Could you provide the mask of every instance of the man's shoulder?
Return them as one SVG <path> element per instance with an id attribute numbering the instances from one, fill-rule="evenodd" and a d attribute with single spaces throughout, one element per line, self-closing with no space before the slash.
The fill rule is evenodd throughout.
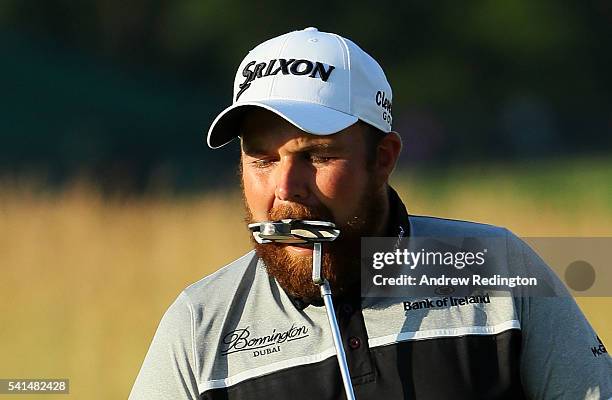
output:
<path id="1" fill-rule="evenodd" d="M 254 274 L 257 267 L 258 258 L 254 250 L 252 250 L 242 256 L 221 267 L 214 272 L 206 276 L 186 287 L 183 292 L 189 297 L 200 297 L 204 292 L 209 293 L 218 293 L 226 292 L 237 286 L 244 278 L 249 273 Z"/>
<path id="2" fill-rule="evenodd" d="M 470 221 L 444 218 L 431 216 L 413 215 L 409 215 L 410 228 L 412 236 L 459 236 L 482 237 L 504 237 L 512 233 L 506 228 L 489 224 Z"/>
<path id="3" fill-rule="evenodd" d="M 183 289 L 165 312 L 156 334 L 161 338 L 171 338 L 179 335 L 186 343 L 190 341 L 189 335 L 194 324 L 200 325 L 205 318 L 203 311 L 205 308 L 209 316 L 224 312 L 227 307 L 235 298 L 246 299 L 256 280 L 261 280 L 261 272 L 258 267 L 258 258 L 253 250 Z"/>

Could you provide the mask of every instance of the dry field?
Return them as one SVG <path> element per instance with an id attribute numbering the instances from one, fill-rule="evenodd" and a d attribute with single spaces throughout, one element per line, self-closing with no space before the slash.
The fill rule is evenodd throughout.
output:
<path id="1" fill-rule="evenodd" d="M 247 232 L 242 223 L 242 206 L 238 193 L 211 193 L 184 197 L 148 196 L 135 199 L 103 198 L 91 185 L 76 184 L 59 193 L 51 194 L 32 186 L 5 182 L 0 189 L 0 377 L 66 377 L 71 379 L 71 395 L 49 398 L 110 399 L 126 397 L 162 313 L 182 288 L 244 253 L 249 247 Z M 561 160 L 531 164 L 463 167 L 453 173 L 431 172 L 397 173 L 394 183 L 412 213 L 475 220 L 506 226 L 520 235 L 543 236 L 612 236 L 612 163 L 604 160 Z M 580 298 L 579 303 L 604 341 L 612 344 L 611 298 Z"/>

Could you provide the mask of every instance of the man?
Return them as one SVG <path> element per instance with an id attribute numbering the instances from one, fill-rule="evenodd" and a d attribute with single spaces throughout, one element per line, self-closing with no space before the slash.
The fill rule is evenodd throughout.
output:
<path id="1" fill-rule="evenodd" d="M 251 51 L 239 67 L 234 86 L 234 104 L 217 117 L 209 130 L 208 145 L 215 149 L 239 136 L 241 141 L 241 176 L 248 223 L 289 219 L 332 221 L 342 231 L 337 241 L 325 246 L 322 271 L 331 284 L 352 383 L 357 399 L 603 399 L 612 396 L 612 362 L 607 354 L 594 356 L 591 350 L 598 338 L 571 298 L 491 298 L 489 303 L 407 311 L 402 299 L 363 299 L 360 292 L 360 238 L 369 236 L 408 237 L 447 235 L 502 237 L 512 260 L 538 262 L 518 239 L 505 229 L 480 224 L 408 215 L 402 202 L 387 182 L 401 150 L 401 140 L 391 129 L 392 91 L 379 64 L 350 40 L 311 27 L 268 40 Z M 164 315 L 133 388 L 130 399 L 268 399 L 343 399 L 344 393 L 329 327 L 317 287 L 311 282 L 312 248 L 302 245 L 254 243 L 254 250 L 184 290 Z"/>

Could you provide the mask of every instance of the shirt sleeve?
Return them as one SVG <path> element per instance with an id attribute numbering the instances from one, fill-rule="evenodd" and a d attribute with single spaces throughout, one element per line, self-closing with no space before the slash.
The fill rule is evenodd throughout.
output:
<path id="1" fill-rule="evenodd" d="M 612 398 L 612 360 L 602 343 L 570 294 L 557 276 L 532 249 L 512 234 L 511 240 L 516 256 L 521 259 L 526 271 L 540 270 L 535 274 L 544 278 L 555 294 L 544 297 L 540 295 L 526 296 L 517 299 L 518 309 L 522 332 L 521 371 L 521 380 L 527 397 L 534 400 L 567 399 L 581 399 L 596 400 Z"/>
<path id="2" fill-rule="evenodd" d="M 184 399 L 200 399 L 195 374 L 195 358 L 193 334 L 193 318 L 192 307 L 186 295 L 183 291 L 168 309 L 161 320 L 130 394 L 128 400 Z"/>

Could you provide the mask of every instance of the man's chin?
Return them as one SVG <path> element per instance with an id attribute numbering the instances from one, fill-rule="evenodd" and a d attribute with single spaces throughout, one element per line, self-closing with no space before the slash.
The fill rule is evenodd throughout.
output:
<path id="1" fill-rule="evenodd" d="M 303 299 L 308 299 L 319 296 L 319 291 L 312 281 L 312 249 L 305 246 L 286 245 L 274 244 L 256 244 L 255 247 L 258 254 L 263 260 L 269 274 L 275 278 L 288 294 Z"/>

